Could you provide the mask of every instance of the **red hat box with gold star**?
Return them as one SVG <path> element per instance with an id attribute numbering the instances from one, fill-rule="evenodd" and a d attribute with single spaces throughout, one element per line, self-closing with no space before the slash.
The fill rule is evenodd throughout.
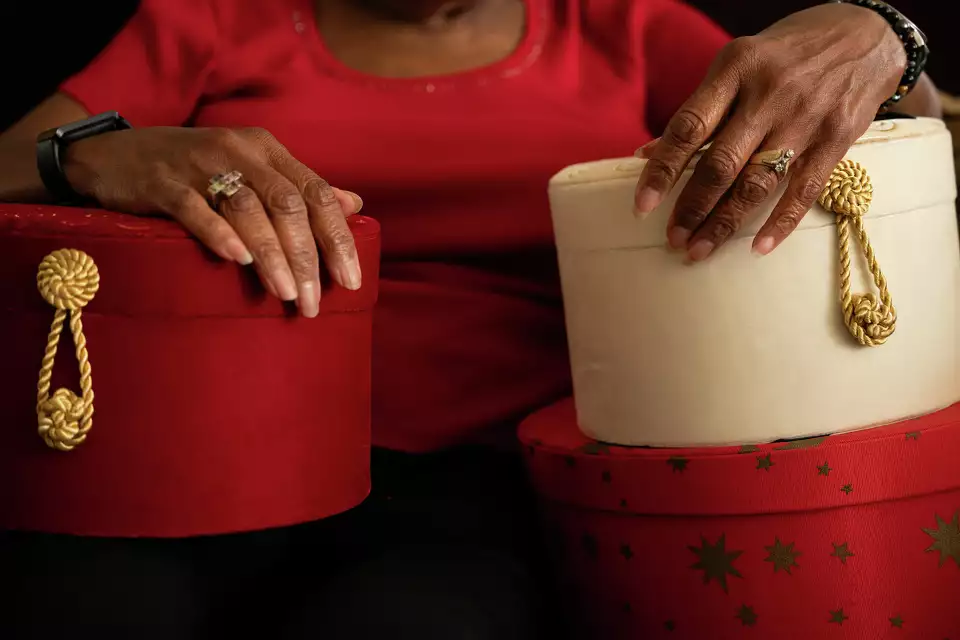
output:
<path id="1" fill-rule="evenodd" d="M 251 530 L 324 518 L 356 506 L 369 492 L 371 319 L 378 288 L 379 226 L 372 218 L 351 217 L 364 279 L 359 292 L 325 285 L 318 318 L 306 319 L 262 290 L 252 270 L 216 259 L 171 221 L 76 208 L 0 205 L 0 336 L 3 358 L 0 380 L 0 528 L 86 535 L 172 537 Z"/>
<path id="2" fill-rule="evenodd" d="M 578 612 L 578 637 L 617 640 L 684 638 L 737 639 L 750 637 L 782 640 L 912 638 L 960 638 L 957 598 L 960 583 L 960 404 L 925 416 L 867 430 L 757 445 L 674 449 L 613 446 L 586 437 L 578 428 L 572 400 L 565 400 L 528 418 L 520 428 L 530 473 L 539 496 L 570 610 Z"/>

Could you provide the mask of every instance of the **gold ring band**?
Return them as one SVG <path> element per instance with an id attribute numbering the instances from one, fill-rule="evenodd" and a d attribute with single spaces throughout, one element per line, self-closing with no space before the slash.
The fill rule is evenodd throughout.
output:
<path id="1" fill-rule="evenodd" d="M 787 175 L 790 162 L 795 155 L 795 151 L 791 149 L 780 149 L 767 151 L 757 153 L 751 157 L 749 164 L 766 166 L 774 171 L 781 180 Z"/>

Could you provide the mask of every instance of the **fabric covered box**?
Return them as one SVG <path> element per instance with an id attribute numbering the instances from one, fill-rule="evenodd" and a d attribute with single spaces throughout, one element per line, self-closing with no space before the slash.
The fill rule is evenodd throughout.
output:
<path id="1" fill-rule="evenodd" d="M 519 428 L 532 480 L 543 501 L 544 516 L 562 578 L 561 587 L 578 619 L 576 638 L 612 640 L 682 639 L 877 640 L 888 638 L 932 640 L 960 639 L 960 471 L 960 404 L 920 418 L 847 434 L 737 447 L 664 449 L 609 446 L 581 435 L 571 399 L 535 413 Z"/>
<path id="2" fill-rule="evenodd" d="M 369 491 L 371 315 L 378 291 L 379 224 L 359 215 L 351 219 L 364 277 L 362 290 L 354 292 L 326 284 L 318 318 L 308 320 L 263 291 L 251 269 L 217 260 L 173 222 L 94 210 L 0 204 L 0 335 L 3 357 L 0 393 L 0 527 L 99 536 L 181 536 L 249 530 L 318 519 L 349 509 L 362 501 Z M 82 310 L 57 312 L 51 303 Z M 45 385 L 42 369 L 48 369 L 53 378 Z M 49 334 L 60 323 L 59 339 Z"/>

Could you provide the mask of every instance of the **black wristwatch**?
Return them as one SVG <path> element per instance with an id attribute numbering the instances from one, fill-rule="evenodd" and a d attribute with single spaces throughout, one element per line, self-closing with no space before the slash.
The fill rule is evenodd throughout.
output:
<path id="1" fill-rule="evenodd" d="M 882 16 L 891 26 L 904 45 L 907 56 L 907 65 L 896 92 L 881 105 L 881 112 L 889 110 L 895 106 L 914 88 L 925 68 L 929 54 L 929 50 L 927 37 L 913 22 L 892 6 L 879 0 L 833 0 L 837 2 L 844 2 L 873 10 Z"/>
<path id="2" fill-rule="evenodd" d="M 62 165 L 63 152 L 71 143 L 103 133 L 131 129 L 130 123 L 113 110 L 86 119 L 46 131 L 38 135 L 36 149 L 38 170 L 41 180 L 48 191 L 58 202 L 69 203 L 81 200 L 80 196 L 73 189 L 65 177 Z"/>

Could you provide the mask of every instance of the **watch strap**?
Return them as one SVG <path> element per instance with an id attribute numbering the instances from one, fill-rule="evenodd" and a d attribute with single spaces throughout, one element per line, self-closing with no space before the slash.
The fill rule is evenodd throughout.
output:
<path id="1" fill-rule="evenodd" d="M 89 118 L 42 132 L 37 138 L 36 151 L 38 172 L 45 187 L 58 203 L 73 203 L 83 200 L 70 184 L 65 175 L 63 167 L 64 154 L 68 146 L 74 142 L 105 133 L 133 128 L 118 112 L 113 111 L 99 114 Z"/>

